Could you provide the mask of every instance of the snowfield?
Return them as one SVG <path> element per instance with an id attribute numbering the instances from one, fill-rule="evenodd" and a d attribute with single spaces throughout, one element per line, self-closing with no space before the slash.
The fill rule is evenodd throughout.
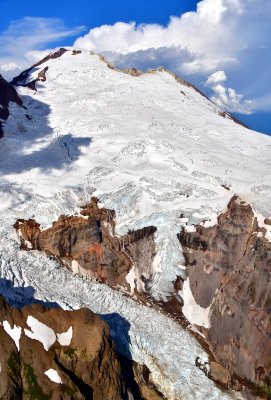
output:
<path id="1" fill-rule="evenodd" d="M 261 220 L 271 215 L 271 138 L 249 130 L 220 115 L 217 107 L 193 88 L 179 82 L 169 73 L 161 70 L 134 77 L 109 68 L 98 56 L 86 51 L 76 55 L 69 51 L 59 58 L 44 63 L 31 72 L 33 78 L 47 65 L 46 81 L 37 83 L 37 93 L 21 86 L 18 90 L 28 110 L 10 104 L 11 115 L 4 126 L 5 137 L 0 140 L 0 197 L 0 290 L 11 303 L 22 304 L 33 301 L 33 297 L 45 301 L 56 302 L 68 310 L 87 306 L 102 316 L 111 325 L 111 332 L 120 350 L 150 369 L 153 380 L 169 400 L 194 399 L 234 399 L 238 394 L 222 392 L 195 365 L 196 356 L 206 361 L 208 356 L 190 333 L 156 310 L 140 305 L 120 292 L 70 273 L 42 254 L 19 251 L 18 239 L 12 226 L 17 219 L 34 217 L 45 228 L 62 214 L 75 214 L 94 194 L 105 207 L 116 210 L 118 234 L 152 225 L 157 227 L 157 254 L 153 264 L 151 293 L 158 300 L 165 299 L 173 291 L 172 283 L 178 275 L 186 277 L 182 252 L 177 236 L 182 226 L 191 231 L 194 224 L 203 223 L 209 226 L 215 223 L 217 214 L 225 209 L 232 196 L 236 194 L 251 204 Z M 197 308 L 189 288 L 185 287 L 184 296 L 186 315 L 191 323 L 209 324 L 208 311 Z"/>

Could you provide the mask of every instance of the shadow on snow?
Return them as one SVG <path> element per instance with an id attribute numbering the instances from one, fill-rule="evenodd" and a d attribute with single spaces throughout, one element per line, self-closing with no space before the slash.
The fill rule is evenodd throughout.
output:
<path id="1" fill-rule="evenodd" d="M 59 170 L 70 167 L 80 156 L 82 153 L 81 147 L 87 147 L 91 143 L 92 139 L 87 137 L 73 137 L 71 133 L 63 134 L 59 134 L 56 132 L 53 136 L 53 130 L 49 125 L 50 106 L 37 100 L 32 96 L 21 96 L 26 110 L 16 107 L 17 118 L 9 120 L 6 126 L 4 137 L 0 141 L 0 174 L 7 174 L 22 173 L 37 168 L 42 171 Z"/>

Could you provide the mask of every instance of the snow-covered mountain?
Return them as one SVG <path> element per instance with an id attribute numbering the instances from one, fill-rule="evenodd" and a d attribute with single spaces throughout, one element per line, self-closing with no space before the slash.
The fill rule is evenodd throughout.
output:
<path id="1" fill-rule="evenodd" d="M 18 305 L 29 302 L 24 286 L 33 286 L 35 298 L 56 302 L 65 308 L 71 309 L 86 306 L 103 316 L 110 325 L 119 350 L 126 353 L 128 348 L 133 359 L 149 368 L 154 383 L 168 399 L 202 399 L 235 398 L 243 395 L 230 391 L 222 391 L 194 364 L 197 357 L 207 361 L 209 356 L 190 331 L 153 306 L 137 303 L 143 292 L 156 304 L 164 304 L 174 297 L 183 307 L 183 313 L 194 331 L 201 330 L 201 336 L 210 327 L 212 306 L 203 307 L 195 300 L 189 284 L 187 262 L 178 235 L 183 231 L 189 233 L 197 232 L 195 225 L 202 224 L 205 229 L 217 225 L 217 216 L 224 211 L 235 194 L 252 206 L 252 217 L 256 218 L 264 240 L 270 244 L 270 226 L 265 218 L 271 215 L 270 153 L 271 138 L 252 131 L 237 123 L 192 86 L 162 68 L 143 74 L 136 70 L 118 71 L 99 56 L 88 51 L 60 50 L 46 58 L 12 81 L 24 105 L 9 102 L 9 117 L 3 124 L 4 137 L 0 140 L 1 202 L 0 228 L 1 276 L 1 291 L 9 301 Z M 154 227 L 155 256 L 147 268 L 132 263 L 125 278 L 126 284 L 117 290 L 93 280 L 79 277 L 64 269 L 55 261 L 36 251 L 28 252 L 20 251 L 20 241 L 12 225 L 18 220 L 36 219 L 43 231 L 62 215 L 78 215 L 82 207 L 90 203 L 91 196 L 98 198 L 100 209 L 114 210 L 114 236 L 118 238 L 147 227 Z M 123 333 L 122 323 L 105 315 L 116 313 L 129 322 L 129 337 Z M 10 280 L 14 288 L 7 284 Z"/>

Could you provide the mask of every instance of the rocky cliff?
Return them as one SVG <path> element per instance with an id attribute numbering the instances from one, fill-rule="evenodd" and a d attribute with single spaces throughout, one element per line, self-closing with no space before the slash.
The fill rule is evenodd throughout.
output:
<path id="1" fill-rule="evenodd" d="M 237 375 L 263 387 L 267 387 L 270 383 L 271 369 L 271 323 L 270 319 L 271 305 L 271 287 L 270 283 L 271 261 L 271 243 L 266 237 L 267 229 L 259 226 L 259 222 L 250 205 L 234 196 L 228 205 L 227 210 L 218 217 L 217 224 L 211 227 L 195 226 L 194 232 L 188 232 L 184 229 L 178 236 L 184 251 L 189 279 L 190 288 L 196 303 L 205 309 L 210 306 L 210 328 L 203 331 L 214 353 L 223 366 L 229 370 L 232 376 Z"/>
<path id="2" fill-rule="evenodd" d="M 143 365 L 136 364 L 129 359 L 117 354 L 109 337 L 109 326 L 91 311 L 87 308 L 69 312 L 59 308 L 49 308 L 39 304 L 24 307 L 20 310 L 12 307 L 0 295 L 0 399 L 7 400 L 80 400 L 160 400 L 164 399 L 151 380 L 149 370 Z"/>
<path id="3" fill-rule="evenodd" d="M 203 309 L 210 307 L 210 327 L 200 327 L 216 359 L 221 365 L 211 361 L 209 376 L 213 379 L 227 386 L 235 376 L 263 387 L 269 382 L 271 353 L 270 338 L 271 334 L 270 313 L 271 298 L 270 281 L 271 257 L 271 245 L 265 236 L 267 230 L 259 225 L 251 206 L 234 196 L 228 205 L 226 212 L 220 215 L 216 225 L 209 227 L 197 225 L 192 233 L 184 229 L 178 236 L 183 248 L 186 261 L 190 288 L 195 301 Z M 153 258 L 155 254 L 154 227 L 149 227 L 118 237 L 115 233 L 115 211 L 99 207 L 98 199 L 94 198 L 82 211 L 79 216 L 61 216 L 49 229 L 41 230 L 40 226 L 35 220 L 17 220 L 15 227 L 21 239 L 21 248 L 25 250 L 36 250 L 45 251 L 48 255 L 57 257 L 61 263 L 74 272 L 92 277 L 113 287 L 121 286 L 127 289 L 147 293 L 147 280 L 151 273 Z M 175 316 L 181 314 L 181 304 L 173 296 L 168 304 L 163 304 L 162 308 Z M 175 285 L 177 292 L 181 289 L 182 283 L 179 277 Z"/>
<path id="4" fill-rule="evenodd" d="M 151 226 L 135 231 L 129 232 L 125 235 L 120 237 L 115 235 L 114 229 L 115 225 L 115 211 L 98 207 L 98 200 L 94 198 L 81 212 L 81 215 L 73 216 L 61 216 L 49 229 L 41 230 L 40 225 L 33 220 L 18 220 L 14 225 L 21 238 L 21 248 L 44 251 L 49 255 L 56 257 L 73 272 L 94 278 L 101 282 L 107 282 L 110 286 L 115 287 L 119 285 L 130 290 L 136 290 L 141 291 L 144 287 L 144 283 L 151 273 L 152 262 L 155 252 L 154 234 L 157 228 Z M 134 271 L 129 279 L 128 274 L 133 269 Z"/>
<path id="5" fill-rule="evenodd" d="M 3 135 L 2 124 L 2 122 L 7 120 L 9 116 L 9 110 L 8 106 L 10 102 L 14 102 L 20 106 L 22 106 L 22 101 L 21 99 L 12 85 L 10 84 L 0 75 L 0 139 Z"/>
<path id="6" fill-rule="evenodd" d="M 88 309 L 83 309 L 76 311 L 65 311 L 59 308 L 48 309 L 40 305 L 27 306 L 19 310 L 11 307 L 0 297 L 0 367 L 0 399 L 29 399 L 33 400 L 66 399 L 108 399 L 115 400 L 124 398 L 124 389 L 120 364 L 109 341 L 109 328 L 103 321 Z"/>

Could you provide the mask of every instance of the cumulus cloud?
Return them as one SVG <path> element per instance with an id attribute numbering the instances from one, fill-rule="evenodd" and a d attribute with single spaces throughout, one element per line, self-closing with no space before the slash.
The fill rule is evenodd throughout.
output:
<path id="1" fill-rule="evenodd" d="M 142 69 L 153 68 L 162 65 L 181 75 L 199 85 L 216 71 L 226 71 L 233 89 L 226 88 L 223 84 L 216 89 L 215 97 L 219 100 L 221 105 L 233 111 L 249 112 L 249 105 L 238 92 L 244 93 L 245 97 L 265 96 L 266 87 L 261 87 L 261 93 L 255 93 L 261 86 L 256 84 L 260 78 L 258 58 L 265 59 L 266 66 L 262 66 L 261 75 L 268 69 L 271 62 L 271 26 L 270 22 L 271 10 L 271 0 L 203 0 L 198 3 L 196 12 L 188 12 L 178 16 L 172 16 L 166 27 L 158 24 L 142 24 L 138 25 L 134 22 L 127 23 L 119 22 L 112 25 L 104 25 L 92 29 L 86 34 L 75 41 L 74 47 L 85 48 L 104 54 L 116 67 L 136 67 Z M 253 91 L 250 80 L 254 73 L 254 86 Z M 221 79 L 220 75 L 215 75 L 211 79 Z M 225 82 L 225 77 L 223 79 L 212 83 Z"/>
<path id="2" fill-rule="evenodd" d="M 179 67 L 180 59 L 184 63 L 189 63 L 193 61 L 194 55 L 190 53 L 187 49 L 183 49 L 178 47 L 161 47 L 156 49 L 152 48 L 145 50 L 141 50 L 125 54 L 109 52 L 103 52 L 103 56 L 116 66 L 121 69 L 127 68 L 131 68 L 135 67 L 141 70 L 152 69 L 157 68 L 161 66 L 165 67 L 170 70 L 177 71 Z"/>
<path id="3" fill-rule="evenodd" d="M 5 31 L 0 34 L 0 71 L 5 77 L 29 65 L 32 60 L 32 55 L 37 51 L 47 48 L 52 44 L 68 37 L 76 36 L 81 33 L 84 27 L 80 26 L 73 28 L 68 28 L 61 19 L 55 18 L 48 18 L 26 17 L 23 19 L 12 21 Z"/>
<path id="4" fill-rule="evenodd" d="M 217 71 L 215 72 L 209 76 L 206 82 L 207 87 L 208 86 L 212 86 L 212 85 L 217 83 L 226 81 L 227 79 L 227 77 L 224 71 Z"/>
<path id="5" fill-rule="evenodd" d="M 87 48 L 99 52 L 109 51 L 124 55 L 141 50 L 176 47 L 184 49 L 195 55 L 194 59 L 185 64 L 186 72 L 191 66 L 191 72 L 198 72 L 204 68 L 208 73 L 219 65 L 238 62 L 238 55 L 248 46 L 259 44 L 263 45 L 266 41 L 261 33 L 270 33 L 271 29 L 267 23 L 263 24 L 261 18 L 267 22 L 266 11 L 271 11 L 270 0 L 204 0 L 198 3 L 197 12 L 188 12 L 178 17 L 173 16 L 166 27 L 156 24 L 145 24 L 137 25 L 133 22 L 128 23 L 118 22 L 113 25 L 105 25 L 92 29 L 85 35 L 77 39 L 74 45 L 78 47 Z"/>
<path id="6" fill-rule="evenodd" d="M 234 89 L 225 87 L 225 84 L 227 77 L 224 71 L 217 71 L 209 76 L 206 82 L 205 81 L 205 86 L 209 86 L 213 93 L 211 100 L 221 108 L 228 111 L 233 112 L 244 114 L 252 114 L 252 100 L 245 100 L 243 95 L 237 93 Z"/>

